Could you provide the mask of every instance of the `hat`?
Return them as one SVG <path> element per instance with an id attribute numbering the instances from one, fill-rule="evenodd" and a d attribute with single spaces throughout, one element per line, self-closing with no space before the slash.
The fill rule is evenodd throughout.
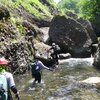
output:
<path id="1" fill-rule="evenodd" d="M 2 65 L 4 65 L 8 64 L 8 60 L 7 60 L 4 58 L 0 58 L 0 65 L 4 64 Z"/>

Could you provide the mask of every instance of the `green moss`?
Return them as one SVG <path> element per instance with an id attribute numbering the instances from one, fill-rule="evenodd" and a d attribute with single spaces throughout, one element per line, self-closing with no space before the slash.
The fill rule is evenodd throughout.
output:
<path id="1" fill-rule="evenodd" d="M 43 18 L 45 17 L 43 16 L 50 16 L 51 18 L 51 14 L 49 13 L 49 9 L 44 5 L 37 0 L 38 1 L 34 0 L 35 1 L 31 0 L 26 1 L 28 2 L 23 2 L 23 4 L 21 5 L 25 6 L 23 7 L 27 9 L 25 10 L 27 10 L 36 17 L 40 19 Z"/>
<path id="2" fill-rule="evenodd" d="M 30 13 L 35 17 L 38 19 L 42 19 L 46 17 L 44 16 L 52 17 L 52 15 L 51 15 L 47 6 L 42 4 L 42 3 L 38 1 L 40 0 L 0 0 L 0 3 L 4 4 L 4 5 L 10 9 L 12 9 L 17 8 L 20 4 Z M 52 1 L 53 0 L 49 0 L 49 2 L 51 2 L 51 5 L 54 6 L 53 2 Z"/>
<path id="3" fill-rule="evenodd" d="M 13 17 L 10 18 L 11 23 L 15 25 L 16 27 L 16 31 L 17 31 L 22 34 L 23 34 L 23 28 L 22 24 L 21 24 L 23 19 L 18 17 L 17 18 Z"/>

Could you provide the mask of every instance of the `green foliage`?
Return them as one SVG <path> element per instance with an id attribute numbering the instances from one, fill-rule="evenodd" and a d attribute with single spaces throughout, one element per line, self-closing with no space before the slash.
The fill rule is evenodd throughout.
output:
<path id="1" fill-rule="evenodd" d="M 13 0 L 0 0 L 0 4 L 2 4 L 6 6 L 7 7 L 13 7 L 14 5 L 12 1 Z"/>
<path id="2" fill-rule="evenodd" d="M 46 17 L 44 16 L 47 16 L 52 17 L 47 6 L 43 5 L 40 1 L 39 3 L 39 0 L 0 0 L 0 3 L 4 4 L 4 5 L 10 9 L 13 9 L 18 7 L 20 3 L 29 13 L 30 13 L 34 16 L 39 19 L 42 19 Z M 53 0 L 47 0 L 53 5 L 54 5 L 52 1 Z"/>
<path id="3" fill-rule="evenodd" d="M 22 34 L 23 34 L 23 27 L 21 23 L 22 23 L 22 19 L 18 17 L 17 18 L 11 17 L 10 20 L 12 24 L 16 25 L 16 31 L 17 31 Z"/>
<path id="4" fill-rule="evenodd" d="M 100 13 L 100 0 L 61 0 L 58 5 L 58 6 L 61 10 L 62 8 L 64 12 L 64 9 L 68 9 L 73 11 L 78 14 L 78 15 L 87 19 L 94 19 L 96 14 L 99 13 Z"/>
<path id="5" fill-rule="evenodd" d="M 71 10 L 72 10 L 76 13 L 80 12 L 79 11 L 79 7 L 78 9 L 77 2 L 80 0 L 62 0 L 58 3 L 58 7 L 61 9 L 66 9 L 64 8 Z"/>
<path id="6" fill-rule="evenodd" d="M 41 3 L 37 0 L 27 0 L 27 1 L 22 3 L 22 4 L 24 7 L 25 9 L 26 7 L 26 11 L 27 10 L 32 14 L 39 19 L 45 16 L 51 16 L 51 14 L 49 12 L 48 8 Z"/>
<path id="7" fill-rule="evenodd" d="M 68 12 L 73 12 L 74 14 L 74 10 L 70 10 L 65 8 L 62 8 L 61 11 L 62 15 L 64 15 Z"/>
<path id="8" fill-rule="evenodd" d="M 80 1 L 77 5 L 79 6 L 80 10 L 80 14 L 84 17 L 88 19 L 89 19 L 93 17 L 93 13 L 96 8 L 96 0 L 80 0 Z"/>
<path id="9" fill-rule="evenodd" d="M 51 6 L 56 8 L 57 6 L 54 2 L 54 0 L 47 0 L 47 1 Z"/>

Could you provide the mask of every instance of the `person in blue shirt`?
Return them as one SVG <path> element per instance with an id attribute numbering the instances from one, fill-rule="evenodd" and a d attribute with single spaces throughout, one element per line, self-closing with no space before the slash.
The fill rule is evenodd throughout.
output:
<path id="1" fill-rule="evenodd" d="M 47 67 L 39 60 L 38 56 L 37 58 L 36 56 L 34 61 L 31 65 L 32 78 L 35 78 L 33 84 L 37 82 L 40 83 L 41 83 L 41 70 L 44 69 L 50 70 L 52 69 Z"/>

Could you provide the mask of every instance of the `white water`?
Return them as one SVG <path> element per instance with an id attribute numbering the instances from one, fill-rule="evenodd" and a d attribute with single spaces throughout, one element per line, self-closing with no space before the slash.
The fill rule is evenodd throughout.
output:
<path id="1" fill-rule="evenodd" d="M 94 58 L 90 57 L 92 58 L 72 58 L 63 60 L 59 60 L 59 63 L 62 65 L 63 64 L 68 66 L 71 67 L 79 65 L 83 66 L 82 65 L 82 64 L 86 66 L 86 65 L 91 66 L 92 66 Z"/>

